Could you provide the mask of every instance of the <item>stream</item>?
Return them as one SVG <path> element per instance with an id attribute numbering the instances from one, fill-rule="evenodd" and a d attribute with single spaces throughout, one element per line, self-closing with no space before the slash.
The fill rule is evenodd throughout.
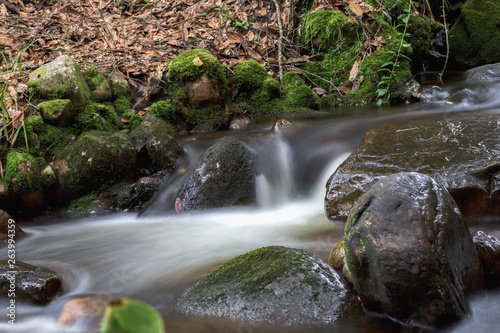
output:
<path id="1" fill-rule="evenodd" d="M 47 306 L 34 306 L 20 301 L 16 302 L 16 327 L 8 324 L 7 309 L 8 299 L 0 298 L 0 332 L 89 332 L 78 327 L 65 328 L 57 324 L 58 317 L 65 303 L 70 299 L 83 295 L 99 294 L 132 297 L 152 305 L 163 315 L 167 332 L 211 332 L 215 333 L 234 332 L 410 332 L 410 330 L 376 318 L 367 318 L 354 321 L 341 321 L 329 326 L 301 327 L 274 327 L 268 324 L 235 322 L 203 318 L 192 318 L 178 315 L 172 309 L 176 299 L 183 290 L 221 263 L 235 256 L 263 246 L 278 245 L 303 249 L 326 261 L 332 247 L 342 238 L 344 225 L 326 220 L 324 209 L 325 184 L 338 165 L 358 146 L 367 130 L 382 124 L 413 119 L 433 119 L 438 120 L 483 114 L 500 115 L 500 83 L 480 84 L 467 87 L 475 97 L 458 104 L 447 103 L 446 99 L 454 92 L 465 87 L 463 83 L 459 82 L 440 87 L 426 88 L 427 102 L 390 107 L 335 108 L 312 116 L 290 119 L 294 126 L 291 131 L 274 134 L 271 130 L 274 119 L 264 119 L 250 129 L 182 137 L 178 140 L 186 148 L 187 156 L 181 163 L 183 168 L 193 168 L 203 151 L 215 141 L 225 136 L 238 137 L 258 154 L 258 175 L 256 180 L 258 203 L 256 207 L 236 207 L 213 212 L 172 215 L 164 212 L 164 202 L 173 198 L 185 175 L 172 175 L 166 179 L 160 192 L 141 214 L 125 213 L 96 217 L 44 221 L 20 225 L 29 236 L 16 244 L 16 260 L 53 269 L 62 276 L 64 293 Z M 500 323 L 500 290 L 493 290 L 477 296 L 472 300 L 473 316 L 449 328 L 441 329 L 437 332 L 496 332 Z M 490 218 L 470 225 L 471 231 L 482 230 L 500 238 L 500 218 Z M 0 259 L 7 259 L 5 251 L 1 251 Z"/>

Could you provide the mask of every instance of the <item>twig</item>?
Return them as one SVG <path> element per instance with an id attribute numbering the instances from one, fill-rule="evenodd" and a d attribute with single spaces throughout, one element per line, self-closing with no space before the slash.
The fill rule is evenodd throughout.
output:
<path id="1" fill-rule="evenodd" d="M 274 5 L 275 4 L 276 8 L 277 18 L 279 29 L 279 37 L 278 50 L 278 54 L 279 72 L 280 82 L 282 82 L 283 75 L 282 54 L 283 33 L 283 29 L 282 25 L 281 16 L 280 6 L 277 0 L 273 0 Z"/>
<path id="2" fill-rule="evenodd" d="M 443 16 L 445 32 L 446 42 L 447 50 L 445 63 L 443 68 L 440 74 L 440 81 L 442 85 L 443 83 L 442 77 L 444 74 L 444 72 L 447 66 L 448 61 L 449 57 L 449 38 L 448 29 L 446 25 L 446 21 L 445 6 L 444 0 L 442 0 L 442 4 Z"/>

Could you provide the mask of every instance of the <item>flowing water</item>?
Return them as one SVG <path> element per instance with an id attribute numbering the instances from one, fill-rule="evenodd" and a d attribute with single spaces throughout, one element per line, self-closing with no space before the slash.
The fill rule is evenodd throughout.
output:
<path id="1" fill-rule="evenodd" d="M 181 163 L 179 170 L 193 168 L 202 153 L 210 144 L 224 136 L 236 136 L 258 155 L 258 175 L 256 181 L 259 205 L 250 208 L 238 207 L 215 212 L 174 215 L 167 213 L 165 208 L 175 200 L 175 190 L 182 182 L 184 175 L 173 175 L 166 180 L 160 193 L 142 214 L 128 213 L 96 217 L 50 221 L 42 224 L 28 223 L 21 226 L 29 236 L 17 244 L 17 260 L 53 269 L 62 275 L 64 294 L 47 306 L 41 307 L 18 302 L 16 310 L 16 327 L 7 324 L 7 299 L 1 298 L 0 332 L 83 332 L 79 327 L 63 328 L 56 323 L 65 302 L 80 295 L 99 294 L 131 297 L 142 300 L 158 309 L 165 319 L 167 332 L 336 332 L 405 332 L 409 330 L 375 318 L 341 322 L 325 327 L 280 328 L 258 323 L 240 323 L 214 319 L 186 318 L 171 310 L 177 296 L 187 287 L 219 264 L 235 256 L 263 246 L 280 245 L 307 250 L 325 261 L 334 244 L 343 237 L 343 224 L 327 221 L 323 208 L 326 181 L 336 168 L 359 144 L 366 131 L 381 124 L 412 119 L 447 119 L 459 116 L 481 114 L 500 115 L 500 84 L 468 86 L 474 97 L 457 105 L 444 102 L 450 94 L 464 86 L 459 83 L 443 88 L 429 88 L 426 93 L 430 102 L 383 108 L 350 108 L 327 110 L 319 116 L 292 119 L 294 126 L 292 131 L 279 134 L 271 133 L 272 119 L 265 120 L 245 131 L 220 133 L 179 138 L 188 155 Z M 500 290 L 477 296 L 472 302 L 473 316 L 442 332 L 494 332 L 500 322 Z M 486 223 L 473 225 L 472 229 L 483 229 L 500 238 L 500 219 L 493 218 Z M 6 259 L 6 254 L 2 253 L 1 259 Z"/>

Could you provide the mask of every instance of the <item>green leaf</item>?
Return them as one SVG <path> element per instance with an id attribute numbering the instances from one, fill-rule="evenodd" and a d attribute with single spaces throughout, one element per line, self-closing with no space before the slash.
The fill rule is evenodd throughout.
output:
<path id="1" fill-rule="evenodd" d="M 385 67 L 390 65 L 394 66 L 395 64 L 394 62 L 390 61 L 387 62 L 381 65 L 381 67 Z"/>
<path id="2" fill-rule="evenodd" d="M 121 298 L 119 302 L 110 304 L 106 309 L 101 328 L 101 333 L 164 333 L 164 327 L 163 320 L 157 311 L 142 302 L 128 298 Z"/>
<path id="3" fill-rule="evenodd" d="M 386 94 L 388 90 L 386 89 L 378 89 L 377 91 L 377 95 L 380 96 L 382 96 Z"/>
<path id="4" fill-rule="evenodd" d="M 407 44 L 403 43 L 402 46 L 406 48 L 412 47 L 411 46 L 411 44 L 409 43 Z"/>

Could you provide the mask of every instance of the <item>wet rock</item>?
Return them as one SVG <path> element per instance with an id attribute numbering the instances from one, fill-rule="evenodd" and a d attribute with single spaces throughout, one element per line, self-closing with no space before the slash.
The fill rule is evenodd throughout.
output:
<path id="1" fill-rule="evenodd" d="M 158 177 L 141 177 L 138 181 L 136 186 L 135 191 L 139 199 L 143 202 L 147 202 L 152 198 L 159 188 L 161 184 L 161 179 Z"/>
<path id="2" fill-rule="evenodd" d="M 83 329 L 91 330 L 92 329 L 98 329 L 101 325 L 104 314 L 107 307 L 111 302 L 118 300 L 118 298 L 108 297 L 107 296 L 95 295 L 96 296 L 91 296 L 72 299 L 65 304 L 59 317 L 58 323 L 63 326 L 77 326 Z"/>
<path id="3" fill-rule="evenodd" d="M 352 276 L 346 263 L 346 260 L 344 246 L 344 241 L 340 240 L 333 248 L 329 256 L 327 263 L 334 269 L 339 272 L 341 272 L 343 277 L 347 281 L 352 285 L 354 284 L 353 281 Z"/>
<path id="4" fill-rule="evenodd" d="M 183 211 L 198 210 L 227 207 L 244 202 L 253 202 L 255 199 L 255 156 L 240 142 L 233 138 L 225 138 L 211 146 L 203 155 L 196 168 L 182 186 L 177 195 L 181 200 Z"/>
<path id="5" fill-rule="evenodd" d="M 60 56 L 55 60 L 40 67 L 29 75 L 30 80 L 27 84 L 32 91 L 38 96 L 45 99 L 69 99 L 75 108 L 83 106 L 87 100 L 91 99 L 91 93 L 87 83 L 84 78 L 77 63 L 70 56 Z"/>
<path id="6" fill-rule="evenodd" d="M 0 248 L 7 246 L 9 243 L 9 238 L 17 242 L 20 238 L 26 237 L 24 231 L 19 227 L 8 213 L 0 209 Z M 11 235 L 11 237 L 8 236 Z M 11 240 L 12 245 L 13 244 Z"/>
<path id="7" fill-rule="evenodd" d="M 46 268 L 39 267 L 18 261 L 14 264 L 5 260 L 0 260 L 0 295 L 8 296 L 10 289 L 15 289 L 16 298 L 23 299 L 34 303 L 43 305 L 51 302 L 54 297 L 61 291 L 62 286 L 61 277 L 55 272 Z M 15 279 L 11 278 L 14 276 L 9 271 L 15 271 Z M 12 286 L 12 281 L 15 285 Z"/>
<path id="8" fill-rule="evenodd" d="M 470 84 L 489 82 L 496 81 L 500 81 L 500 63 L 496 63 L 494 64 L 490 64 L 481 66 L 468 70 L 464 73 L 467 83 L 472 83 Z"/>
<path id="9" fill-rule="evenodd" d="M 496 0 L 491 1 L 475 0 L 467 0 L 462 7 L 460 16 L 449 32 L 449 39 L 450 53 L 455 59 L 464 64 L 471 66 L 475 66 L 483 64 L 492 63 L 500 61 L 500 35 L 497 28 L 500 24 L 500 1 Z"/>
<path id="10" fill-rule="evenodd" d="M 84 133 L 79 139 L 64 150 L 61 154 L 57 156 L 53 164 L 58 180 L 58 193 L 59 199 L 63 201 L 76 196 L 99 188 L 103 185 L 112 183 L 125 178 L 134 172 L 135 166 L 136 153 L 134 147 L 125 134 L 121 132 L 110 135 L 106 133 L 96 131 Z"/>
<path id="11" fill-rule="evenodd" d="M 463 218 L 449 193 L 443 187 L 430 177 L 419 173 L 398 173 L 387 177 L 373 185 L 357 202 L 351 211 L 345 228 L 344 243 L 347 264 L 352 275 L 355 287 L 365 307 L 369 311 L 381 314 L 407 324 L 418 326 L 438 326 L 450 323 L 470 315 L 469 295 L 480 288 L 484 282 L 482 267 L 471 237 Z"/>
<path id="12" fill-rule="evenodd" d="M 223 317 L 242 321 L 269 322 L 282 325 L 331 323 L 340 318 L 352 318 L 359 315 L 359 305 L 338 274 L 325 263 L 301 250 L 272 246 L 255 250 L 234 258 L 225 263 L 207 275 L 201 278 L 199 282 L 187 290 L 177 303 L 177 307 L 180 312 L 191 315 Z"/>
<path id="13" fill-rule="evenodd" d="M 130 137 L 139 154 L 139 167 L 150 168 L 154 171 L 159 171 L 163 170 L 170 173 L 174 170 L 177 160 L 185 153 L 182 147 L 173 136 L 173 128 L 165 121 L 153 115 L 147 115 L 138 127 L 132 132 Z M 142 150 L 146 156 L 140 154 Z"/>
<path id="14" fill-rule="evenodd" d="M 281 131 L 288 129 L 286 128 L 291 128 L 294 126 L 290 122 L 284 119 L 279 119 L 273 124 L 272 131 L 276 133 L 283 132 Z"/>
<path id="15" fill-rule="evenodd" d="M 73 115 L 73 105 L 70 99 L 57 99 L 41 103 L 38 106 L 42 115 L 43 119 L 52 124 L 62 126 L 68 123 L 71 119 Z"/>
<path id="16" fill-rule="evenodd" d="M 31 208 L 39 208 L 43 205 L 44 195 L 42 188 L 42 183 L 40 179 L 40 172 L 35 158 L 29 154 L 12 150 L 7 156 L 5 179 L 6 184 L 9 184 L 10 189 L 9 193 L 11 197 L 15 198 L 21 201 L 24 206 Z"/>
<path id="17" fill-rule="evenodd" d="M 335 172 L 328 181 L 325 202 L 325 209 L 329 219 L 346 219 L 349 211 L 357 200 L 372 184 L 390 174 L 405 171 L 414 171 L 430 175 L 446 187 L 458 205 L 465 218 L 496 215 L 500 215 L 500 179 L 497 174 L 500 170 L 500 158 L 491 152 L 500 150 L 500 122 L 496 119 L 483 119 L 463 119 L 443 121 L 413 121 L 384 125 L 369 131 L 365 136 L 360 146 Z"/>
<path id="18" fill-rule="evenodd" d="M 473 234 L 473 238 L 474 244 L 477 250 L 484 270 L 485 276 L 486 285 L 489 287 L 495 287 L 500 285 L 500 242 L 495 236 L 489 235 L 482 231 L 478 231 Z"/>

